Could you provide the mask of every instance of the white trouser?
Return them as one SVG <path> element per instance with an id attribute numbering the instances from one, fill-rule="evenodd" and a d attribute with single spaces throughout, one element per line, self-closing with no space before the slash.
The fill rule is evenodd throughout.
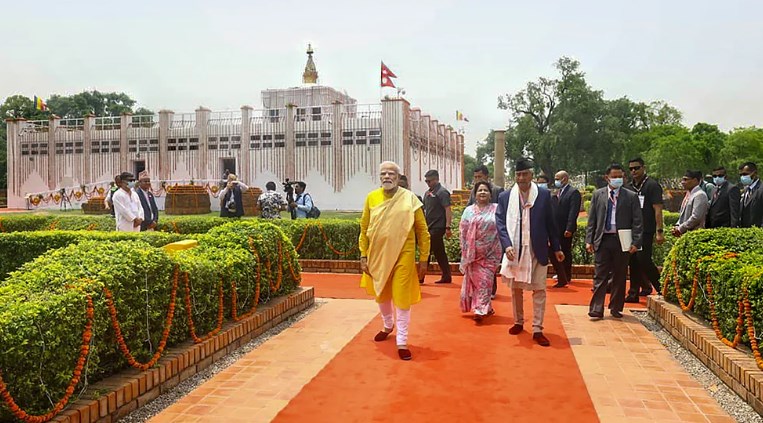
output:
<path id="1" fill-rule="evenodd" d="M 382 317 L 384 328 L 389 331 L 396 325 L 397 326 L 396 343 L 398 347 L 407 346 L 408 331 L 410 319 L 410 309 L 404 310 L 393 306 L 392 300 L 384 303 L 379 303 L 379 306 Z M 396 322 L 394 312 L 396 312 L 397 317 Z"/>

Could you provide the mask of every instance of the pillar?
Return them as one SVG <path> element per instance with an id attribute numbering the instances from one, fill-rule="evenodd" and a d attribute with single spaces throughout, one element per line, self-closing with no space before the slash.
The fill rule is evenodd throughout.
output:
<path id="1" fill-rule="evenodd" d="M 120 121 L 120 136 L 119 143 L 120 141 L 119 156 L 119 169 L 114 170 L 114 176 L 124 170 L 128 169 L 129 161 L 128 151 L 129 147 L 128 142 L 129 131 L 132 121 L 132 115 L 129 113 L 122 113 Z M 159 156 L 161 164 L 162 151 L 160 146 Z M 155 177 L 161 178 L 160 174 Z"/>
<path id="2" fill-rule="evenodd" d="M 162 152 L 167 152 L 167 139 L 168 139 L 174 112 L 170 110 L 159 110 L 159 150 Z M 159 179 L 164 180 L 169 180 L 171 173 L 171 164 L 169 160 L 169 153 L 165 153 L 165 159 L 160 159 L 158 172 L 159 174 Z"/>
<path id="3" fill-rule="evenodd" d="M 334 192 L 339 192 L 343 189 L 344 181 L 343 151 L 342 140 L 342 122 L 343 118 L 342 113 L 342 103 L 336 100 L 332 105 L 332 146 L 333 160 L 332 164 L 333 168 L 333 176 L 332 183 Z"/>
<path id="4" fill-rule="evenodd" d="M 199 147 L 196 165 L 195 173 L 190 176 L 195 180 L 212 179 L 216 179 L 217 175 L 210 175 L 209 168 L 208 132 L 208 124 L 211 112 L 210 108 L 200 107 L 195 111 L 196 115 L 196 130 L 199 136 Z M 194 156 L 193 155 L 190 150 L 186 150 L 190 158 Z"/>
<path id="5" fill-rule="evenodd" d="M 284 165 L 285 173 L 284 177 L 292 180 L 296 180 L 296 150 L 295 127 L 295 115 L 296 105 L 289 103 L 286 107 L 285 136 L 285 163 Z"/>
<path id="6" fill-rule="evenodd" d="M 95 114 L 88 114 L 84 116 L 83 125 L 83 136 L 82 165 L 82 173 L 79 181 L 79 185 L 82 185 L 93 182 L 91 169 L 92 165 L 91 161 L 92 141 L 92 132 L 95 121 Z"/>
<path id="7" fill-rule="evenodd" d="M 410 146 L 406 151 L 404 146 L 409 145 L 407 124 L 410 105 L 408 101 L 404 99 L 384 99 L 382 102 L 382 133 L 380 157 L 382 161 L 393 161 L 398 164 L 406 175 L 410 174 Z M 375 164 L 374 169 L 378 171 L 375 167 L 379 164 Z"/>
<path id="8" fill-rule="evenodd" d="M 58 177 L 59 157 L 56 151 L 58 148 L 58 144 L 57 133 L 61 118 L 55 115 L 51 115 L 49 119 L 48 136 L 49 149 L 48 172 L 47 184 L 49 189 L 51 190 L 55 189 L 58 184 Z M 62 145 L 61 150 L 65 150 L 65 141 L 61 141 Z"/>
<path id="9" fill-rule="evenodd" d="M 250 121 L 252 114 L 253 107 L 247 105 L 241 106 L 241 129 L 240 134 L 241 138 L 240 159 L 240 163 L 237 170 L 239 174 L 239 178 L 247 184 L 253 184 L 256 177 L 254 170 L 255 167 L 250 163 L 251 159 L 251 151 L 249 147 L 250 146 L 251 128 Z"/>
<path id="10" fill-rule="evenodd" d="M 501 187 L 505 187 L 505 157 L 506 159 L 505 151 L 505 130 L 494 130 L 494 180 L 495 184 Z"/>

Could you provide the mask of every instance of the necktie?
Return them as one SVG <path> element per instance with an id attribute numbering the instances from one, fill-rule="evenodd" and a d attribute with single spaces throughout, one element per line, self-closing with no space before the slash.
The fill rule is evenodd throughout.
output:
<path id="1" fill-rule="evenodd" d="M 743 200 L 743 203 L 745 206 L 749 204 L 749 200 L 751 196 L 752 192 L 752 186 L 748 186 L 745 192 Z"/>
<path id="2" fill-rule="evenodd" d="M 720 186 L 714 190 L 713 195 L 712 201 L 715 202 L 719 196 L 719 195 L 721 188 Z"/>
<path id="3" fill-rule="evenodd" d="M 611 220 L 613 209 L 615 198 L 615 192 L 616 191 L 612 190 L 610 192 L 610 196 L 608 201 L 606 217 L 605 224 L 605 229 L 606 231 L 610 231 L 612 229 Z"/>

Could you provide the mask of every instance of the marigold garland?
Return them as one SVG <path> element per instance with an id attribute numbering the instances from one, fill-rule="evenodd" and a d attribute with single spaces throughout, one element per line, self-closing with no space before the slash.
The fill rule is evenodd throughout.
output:
<path id="1" fill-rule="evenodd" d="M 737 320 L 737 325 L 735 329 L 735 336 L 733 341 L 729 341 L 723 334 L 720 328 L 717 316 L 714 295 L 710 273 L 708 273 L 706 277 L 706 284 L 711 315 L 711 321 L 713 329 L 718 339 L 720 340 L 726 345 L 732 348 L 736 348 L 741 340 L 744 327 L 743 317 L 745 308 L 742 300 L 738 301 L 739 308 L 739 312 Z"/>
<path id="2" fill-rule="evenodd" d="M 316 223 L 310 223 L 306 224 L 302 234 L 300 240 L 295 248 L 295 251 L 299 251 L 302 247 L 306 238 L 308 230 L 311 226 L 317 225 L 325 242 L 329 249 L 339 256 L 344 256 L 352 254 L 358 246 L 355 246 L 349 250 L 345 252 L 338 251 L 330 242 L 327 234 L 321 222 L 317 221 Z"/>
<path id="3" fill-rule="evenodd" d="M 763 359 L 760 352 L 758 342 L 755 336 L 754 324 L 747 286 L 743 285 L 743 301 L 745 313 L 747 320 L 747 326 L 748 336 L 755 361 L 759 368 L 763 369 Z"/>
<path id="4" fill-rule="evenodd" d="M 171 223 L 173 227 L 174 232 L 180 234 L 180 231 L 178 227 L 176 222 L 175 221 L 171 221 Z"/>
<path id="5" fill-rule="evenodd" d="M 188 272 L 184 272 L 184 281 L 186 294 L 185 297 L 185 302 L 190 334 L 195 343 L 201 343 L 213 337 L 222 329 L 224 317 L 224 306 L 223 283 L 222 277 L 220 278 L 219 291 L 217 326 L 206 335 L 200 338 L 196 333 L 192 315 L 192 307 L 190 291 L 189 276 Z"/>
<path id="6" fill-rule="evenodd" d="M 54 220 L 50 225 L 49 228 L 49 230 L 56 230 L 57 226 L 59 222 L 58 220 Z"/>
<path id="7" fill-rule="evenodd" d="M 0 395 L 7 407 L 17 419 L 27 423 L 43 423 L 52 419 L 60 413 L 67 404 L 79 382 L 90 348 L 90 342 L 92 338 L 92 327 L 94 312 L 93 302 L 91 297 L 87 295 L 86 323 L 82 338 L 79 357 L 72 376 L 64 395 L 56 404 L 51 411 L 43 415 L 30 415 L 19 407 L 9 392 L 0 373 Z"/>
<path id="8" fill-rule="evenodd" d="M 160 358 L 164 350 L 170 331 L 174 317 L 175 305 L 179 275 L 179 271 L 176 265 L 173 274 L 173 283 L 165 326 L 162 337 L 156 352 L 148 363 L 140 363 L 135 360 L 125 342 L 117 317 L 117 311 L 114 303 L 112 294 L 108 288 L 104 287 L 104 291 L 107 305 L 117 340 L 118 346 L 130 365 L 139 370 L 144 371 L 152 367 Z"/>

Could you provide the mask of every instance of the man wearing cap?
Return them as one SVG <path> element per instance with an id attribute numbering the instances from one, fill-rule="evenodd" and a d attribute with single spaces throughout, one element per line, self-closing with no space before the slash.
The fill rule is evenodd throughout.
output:
<path id="1" fill-rule="evenodd" d="M 550 192 L 546 189 L 539 189 L 538 185 L 532 182 L 533 174 L 533 164 L 529 159 L 521 158 L 516 161 L 515 174 L 516 186 L 500 194 L 496 214 L 496 221 L 500 240 L 505 253 L 500 273 L 511 289 L 514 315 L 514 324 L 508 332 L 512 335 L 519 335 L 523 330 L 524 319 L 523 306 L 523 291 L 531 289 L 533 302 L 533 340 L 540 345 L 546 347 L 551 343 L 542 333 L 546 299 L 546 287 L 547 267 L 549 260 L 549 244 L 558 261 L 564 261 L 564 255 L 559 244 L 559 236 L 554 220 Z"/>
<path id="2" fill-rule="evenodd" d="M 114 207 L 116 222 L 116 230 L 124 232 L 139 232 L 144 216 L 144 212 L 139 198 L 134 189 L 136 183 L 133 174 L 126 172 L 120 173 L 120 189 L 113 194 L 112 199 Z"/>
<path id="3" fill-rule="evenodd" d="M 143 209 L 144 219 L 140 227 L 140 231 L 153 231 L 157 226 L 159 217 L 158 214 L 158 208 L 156 204 L 154 196 L 151 192 L 151 181 L 147 171 L 142 171 L 139 175 L 139 186 L 136 191 L 141 203 Z"/>

